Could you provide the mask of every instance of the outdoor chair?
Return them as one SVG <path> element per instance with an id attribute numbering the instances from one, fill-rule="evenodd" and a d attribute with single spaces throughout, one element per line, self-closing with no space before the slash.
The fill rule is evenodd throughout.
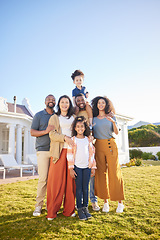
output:
<path id="1" fill-rule="evenodd" d="M 3 171 L 3 179 L 5 179 L 5 168 L 0 166 L 0 171 Z"/>
<path id="2" fill-rule="evenodd" d="M 15 159 L 13 155 L 9 154 L 1 154 L 0 157 L 1 162 L 5 169 L 20 169 L 20 177 L 22 177 L 22 173 L 23 169 L 33 169 L 33 174 L 34 176 L 35 168 L 33 165 L 22 164 L 18 164 Z"/>
<path id="3" fill-rule="evenodd" d="M 38 168 L 37 158 L 37 155 L 35 154 L 27 154 L 26 157 L 27 159 L 29 164 L 33 164 L 33 167 L 34 165 L 36 172 Z"/>

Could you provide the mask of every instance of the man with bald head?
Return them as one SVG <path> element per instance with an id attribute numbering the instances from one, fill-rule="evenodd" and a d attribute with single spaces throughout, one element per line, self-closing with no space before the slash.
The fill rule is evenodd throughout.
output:
<path id="1" fill-rule="evenodd" d="M 50 118 L 54 113 L 54 107 L 56 102 L 55 97 L 51 94 L 49 94 L 45 99 L 45 103 L 46 107 L 45 109 L 35 114 L 35 115 L 32 122 L 31 129 L 31 136 L 37 137 L 36 138 L 36 148 L 37 154 L 38 170 L 39 178 L 37 190 L 37 195 L 36 200 L 35 211 L 33 212 L 33 216 L 40 216 L 43 204 L 44 199 L 46 194 L 47 184 L 47 180 L 49 167 L 50 159 L 49 151 L 50 147 L 50 142 L 49 133 L 54 127 L 50 125 L 48 127 L 48 122 Z"/>

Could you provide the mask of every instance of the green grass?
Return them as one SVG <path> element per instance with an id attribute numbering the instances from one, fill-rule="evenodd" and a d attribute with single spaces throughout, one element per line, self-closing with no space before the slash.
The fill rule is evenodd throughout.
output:
<path id="1" fill-rule="evenodd" d="M 34 208 L 37 184 L 37 180 L 32 180 L 3 185 L 0 185 L 0 239 L 71 239 L 149 239 L 160 239 L 160 193 L 159 189 L 160 183 L 160 166 L 147 166 L 143 167 L 136 167 L 124 168 L 122 169 L 125 187 L 125 209 L 123 214 L 116 214 L 117 203 L 113 202 L 110 202 L 110 212 L 107 214 L 101 212 L 93 212 L 91 209 L 91 205 L 89 205 L 89 209 L 94 218 L 86 221 L 79 221 L 78 217 L 72 218 L 63 216 L 61 210 L 57 218 L 52 221 L 46 221 L 46 212 L 44 209 L 40 217 L 33 217 L 32 215 Z M 99 199 L 99 205 L 103 207 L 103 201 Z"/>
<path id="2" fill-rule="evenodd" d="M 143 160 L 143 164 L 146 166 L 152 165 L 153 166 L 160 166 L 160 161 L 158 160 L 159 161 L 151 160 Z"/>

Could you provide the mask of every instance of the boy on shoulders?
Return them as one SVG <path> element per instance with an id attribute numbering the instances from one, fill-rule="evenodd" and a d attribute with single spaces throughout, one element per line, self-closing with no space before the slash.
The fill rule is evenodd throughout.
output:
<path id="1" fill-rule="evenodd" d="M 86 99 L 88 95 L 89 94 L 85 94 L 89 92 L 86 91 L 86 87 L 84 86 L 82 86 L 84 79 L 84 74 L 83 72 L 79 70 L 75 70 L 73 74 L 72 72 L 71 78 L 73 79 L 73 82 L 76 86 L 72 91 L 73 105 L 76 106 L 75 102 L 75 98 L 77 94 L 82 93 L 85 97 Z"/>

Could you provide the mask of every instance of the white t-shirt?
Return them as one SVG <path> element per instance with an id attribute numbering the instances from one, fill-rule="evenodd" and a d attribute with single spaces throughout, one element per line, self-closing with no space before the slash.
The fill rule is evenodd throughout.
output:
<path id="1" fill-rule="evenodd" d="M 71 137 L 71 127 L 73 120 L 74 122 L 74 118 L 72 115 L 70 118 L 62 116 L 61 114 L 59 117 L 59 120 L 61 128 L 62 134 L 67 135 L 65 136 Z M 68 145 L 65 141 L 64 144 L 63 148 L 67 148 Z"/>
<path id="2" fill-rule="evenodd" d="M 82 139 L 80 138 L 75 137 L 76 144 L 77 146 L 75 158 L 75 165 L 79 168 L 87 168 L 89 163 L 89 142 L 87 137 L 85 136 L 86 137 Z"/>

